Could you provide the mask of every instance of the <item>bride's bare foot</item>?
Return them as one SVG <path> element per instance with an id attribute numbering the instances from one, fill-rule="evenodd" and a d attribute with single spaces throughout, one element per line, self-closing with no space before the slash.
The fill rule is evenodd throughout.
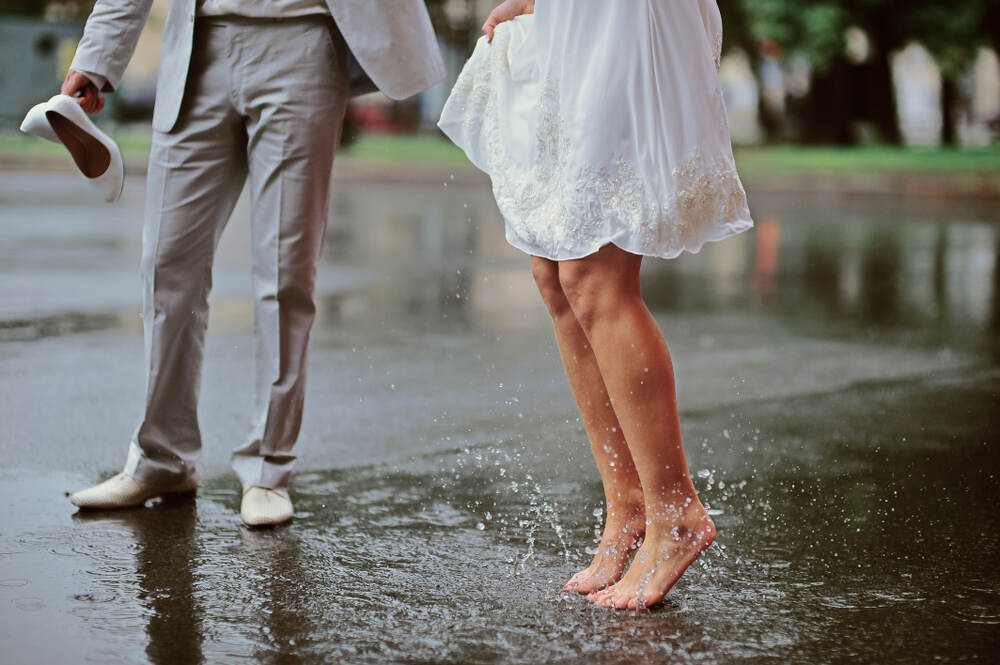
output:
<path id="1" fill-rule="evenodd" d="M 660 602 L 689 566 L 715 540 L 716 532 L 714 524 L 697 498 L 692 497 L 687 506 L 681 508 L 667 507 L 647 526 L 647 535 L 627 572 L 619 582 L 605 589 L 589 594 L 588 599 L 599 605 L 620 609 L 638 609 L 651 606 Z"/>
<path id="2" fill-rule="evenodd" d="M 604 588 L 618 581 L 624 572 L 629 558 L 641 540 L 645 532 L 645 513 L 640 491 L 637 497 L 639 501 L 620 501 L 617 506 L 609 505 L 608 516 L 598 550 L 590 566 L 574 575 L 564 586 L 564 590 L 587 594 Z"/>

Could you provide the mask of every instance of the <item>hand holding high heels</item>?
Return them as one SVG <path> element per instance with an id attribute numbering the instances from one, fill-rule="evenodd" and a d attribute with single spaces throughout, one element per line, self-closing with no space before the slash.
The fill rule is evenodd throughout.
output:
<path id="1" fill-rule="evenodd" d="M 100 92 L 94 83 L 86 76 L 74 70 L 69 70 L 61 88 L 60 93 L 75 98 L 79 92 L 79 104 L 87 114 L 93 114 L 103 110 L 106 101 L 100 96 Z"/>

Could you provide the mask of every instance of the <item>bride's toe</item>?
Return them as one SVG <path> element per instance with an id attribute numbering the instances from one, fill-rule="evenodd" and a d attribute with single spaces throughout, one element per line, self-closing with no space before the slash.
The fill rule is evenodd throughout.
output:
<path id="1" fill-rule="evenodd" d="M 610 587 L 590 592 L 587 596 L 588 600 L 597 604 L 601 604 L 601 603 L 608 595 L 610 591 Z"/>

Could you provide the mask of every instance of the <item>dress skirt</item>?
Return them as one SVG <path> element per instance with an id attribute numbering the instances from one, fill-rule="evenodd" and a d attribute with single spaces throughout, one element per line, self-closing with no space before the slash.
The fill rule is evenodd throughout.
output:
<path id="1" fill-rule="evenodd" d="M 494 195 L 505 222 L 508 242 L 527 253 L 557 261 L 584 257 L 611 243 L 631 253 L 668 258 L 699 250 L 705 242 L 726 238 L 752 227 L 746 196 L 735 167 L 718 69 L 722 37 L 721 19 L 715 0 L 536 0 L 535 12 L 497 25 L 492 43 L 481 37 L 445 105 L 438 126 L 491 178 Z"/>

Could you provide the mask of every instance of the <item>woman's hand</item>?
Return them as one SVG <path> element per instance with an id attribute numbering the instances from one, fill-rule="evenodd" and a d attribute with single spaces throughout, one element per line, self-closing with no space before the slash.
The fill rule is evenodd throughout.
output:
<path id="1" fill-rule="evenodd" d="M 488 17 L 482 29 L 483 33 L 487 35 L 488 41 L 492 42 L 495 27 L 502 22 L 511 20 L 517 16 L 524 14 L 530 14 L 534 12 L 534 8 L 535 0 L 505 0 L 492 11 Z"/>

